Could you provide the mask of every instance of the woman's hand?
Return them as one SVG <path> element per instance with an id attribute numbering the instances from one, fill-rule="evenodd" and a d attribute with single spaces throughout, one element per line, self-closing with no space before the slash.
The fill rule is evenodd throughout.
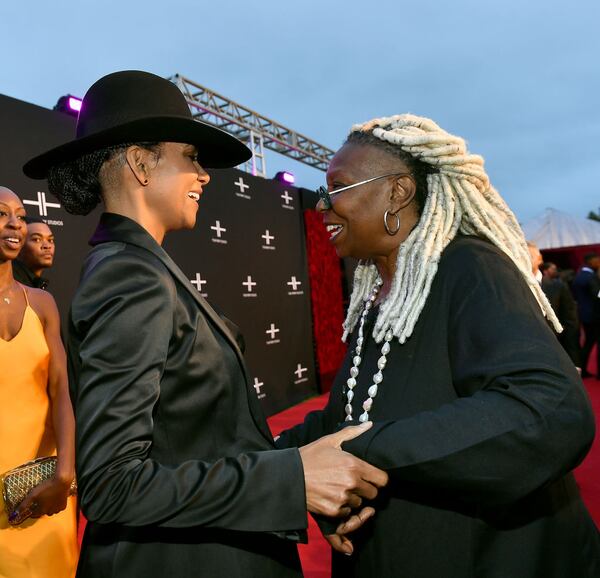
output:
<path id="1" fill-rule="evenodd" d="M 65 509 L 70 491 L 71 481 L 64 479 L 53 477 L 43 482 L 31 490 L 21 503 L 18 508 L 9 518 L 9 522 L 13 524 L 17 524 L 29 517 L 38 518 L 44 515 L 53 515 Z"/>
<path id="2" fill-rule="evenodd" d="M 363 508 L 357 513 L 352 515 L 337 527 L 336 533 L 324 536 L 334 550 L 349 556 L 353 553 L 354 549 L 352 542 L 346 535 L 357 530 L 370 518 L 375 514 L 374 508 L 368 506 Z"/>
<path id="3" fill-rule="evenodd" d="M 341 517 L 350 516 L 352 510 L 360 508 L 363 499 L 373 500 L 377 495 L 379 489 L 388 483 L 387 473 L 357 458 L 341 449 L 342 443 L 361 435 L 373 425 L 370 421 L 357 426 L 350 426 L 299 448 L 299 452 L 304 470 L 307 510 L 312 513 L 332 517 Z"/>

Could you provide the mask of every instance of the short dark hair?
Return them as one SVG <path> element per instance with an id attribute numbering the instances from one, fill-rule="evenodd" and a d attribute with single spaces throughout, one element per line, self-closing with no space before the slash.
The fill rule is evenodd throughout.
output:
<path id="1" fill-rule="evenodd" d="M 555 263 L 551 262 L 547 261 L 549 262 L 544 262 L 541 266 L 541 270 L 544 271 L 545 271 L 551 267 L 552 266 L 557 267 L 557 265 Z"/>
<path id="2" fill-rule="evenodd" d="M 600 255 L 596 252 L 590 252 L 586 254 L 585 254 L 583 258 L 585 263 L 588 263 L 595 258 L 596 258 L 600 257 Z"/>

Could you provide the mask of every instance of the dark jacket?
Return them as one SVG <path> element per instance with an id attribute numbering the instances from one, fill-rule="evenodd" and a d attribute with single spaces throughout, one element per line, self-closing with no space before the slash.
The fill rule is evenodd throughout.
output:
<path id="1" fill-rule="evenodd" d="M 243 358 L 231 330 L 200 295 L 166 253 L 142 227 L 127 218 L 105 213 L 91 242 L 94 247 L 84 265 L 81 281 L 71 307 L 69 334 L 69 375 L 77 425 L 76 450 L 80 504 L 88 520 L 78 572 L 79 578 L 130 578 L 134 577 L 301 576 L 295 542 L 307 526 L 303 472 L 298 450 L 276 451 L 254 391 L 249 387 Z"/>
<path id="2" fill-rule="evenodd" d="M 579 316 L 582 323 L 587 324 L 600 323 L 600 280 L 594 271 L 584 266 L 576 275 L 572 285 L 573 292 L 578 306 Z"/>
<path id="3" fill-rule="evenodd" d="M 493 245 L 473 237 L 459 236 L 444 250 L 425 305 L 411 337 L 403 345 L 393 339 L 382 381 L 369 414 L 375 425 L 368 431 L 342 447 L 390 473 L 390 482 L 375 501 L 376 516 L 352 537 L 356 551 L 349 557 L 334 554 L 334 578 L 392 578 L 597 578 L 600 574 L 600 537 L 580 498 L 571 470 L 585 457 L 594 437 L 594 417 L 580 377 L 548 326 L 530 289 L 510 259 Z M 304 424 L 283 434 L 278 443 L 283 447 L 302 445 L 337 428 L 344 418 L 345 390 L 357 337 L 355 331 L 345 360 L 332 388 L 327 409 L 310 414 Z M 362 357 L 353 404 L 356 416 L 375 375 L 382 346 L 371 338 L 376 309 L 367 316 Z"/>
<path id="4" fill-rule="evenodd" d="M 49 283 L 48 279 L 42 276 L 36 276 L 23 262 L 16 258 L 12 263 L 13 269 L 13 275 L 16 280 L 22 284 L 27 286 L 46 290 Z"/>
<path id="5" fill-rule="evenodd" d="M 545 277 L 542 280 L 541 285 L 544 292 L 563 327 L 563 332 L 557 335 L 559 341 L 577 368 L 581 366 L 581 354 L 579 342 L 580 332 L 580 328 L 577 310 L 577 305 L 567 285 L 559 279 L 552 279 Z"/>

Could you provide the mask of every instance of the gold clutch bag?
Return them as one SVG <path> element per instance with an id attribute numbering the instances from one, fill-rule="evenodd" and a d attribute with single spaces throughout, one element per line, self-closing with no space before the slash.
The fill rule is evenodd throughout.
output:
<path id="1" fill-rule="evenodd" d="M 38 485 L 54 476 L 58 460 L 56 456 L 38 458 L 25 463 L 3 474 L 0 479 L 2 483 L 2 489 L 5 507 L 10 523 L 14 525 L 21 523 L 26 517 L 23 517 L 14 522 L 10 522 L 12 515 L 29 492 Z M 71 484 L 70 495 L 77 494 L 77 486 L 75 478 Z"/>

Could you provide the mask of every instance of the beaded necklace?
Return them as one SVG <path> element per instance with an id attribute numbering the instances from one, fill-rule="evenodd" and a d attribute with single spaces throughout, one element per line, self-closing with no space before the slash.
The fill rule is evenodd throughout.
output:
<path id="1" fill-rule="evenodd" d="M 353 364 L 350 370 L 350 376 L 346 383 L 348 388 L 346 395 L 346 401 L 345 410 L 346 416 L 345 421 L 352 421 L 354 390 L 357 384 L 357 378 L 359 374 L 359 367 L 362 360 L 361 355 L 364 338 L 363 328 L 366 318 L 376 299 L 380 289 L 384 282 L 379 278 L 376 282 L 369 297 L 365 298 L 365 303 L 359 324 L 357 343 L 353 360 Z M 387 362 L 386 356 L 391 351 L 390 342 L 393 338 L 393 333 L 389 329 L 385 336 L 385 341 L 381 349 L 381 356 L 378 360 L 377 364 L 378 370 L 373 376 L 373 383 L 368 390 L 368 396 L 362 404 L 363 413 L 358 418 L 361 423 L 368 421 L 370 412 L 377 394 L 379 385 L 383 382 L 383 371 Z"/>

